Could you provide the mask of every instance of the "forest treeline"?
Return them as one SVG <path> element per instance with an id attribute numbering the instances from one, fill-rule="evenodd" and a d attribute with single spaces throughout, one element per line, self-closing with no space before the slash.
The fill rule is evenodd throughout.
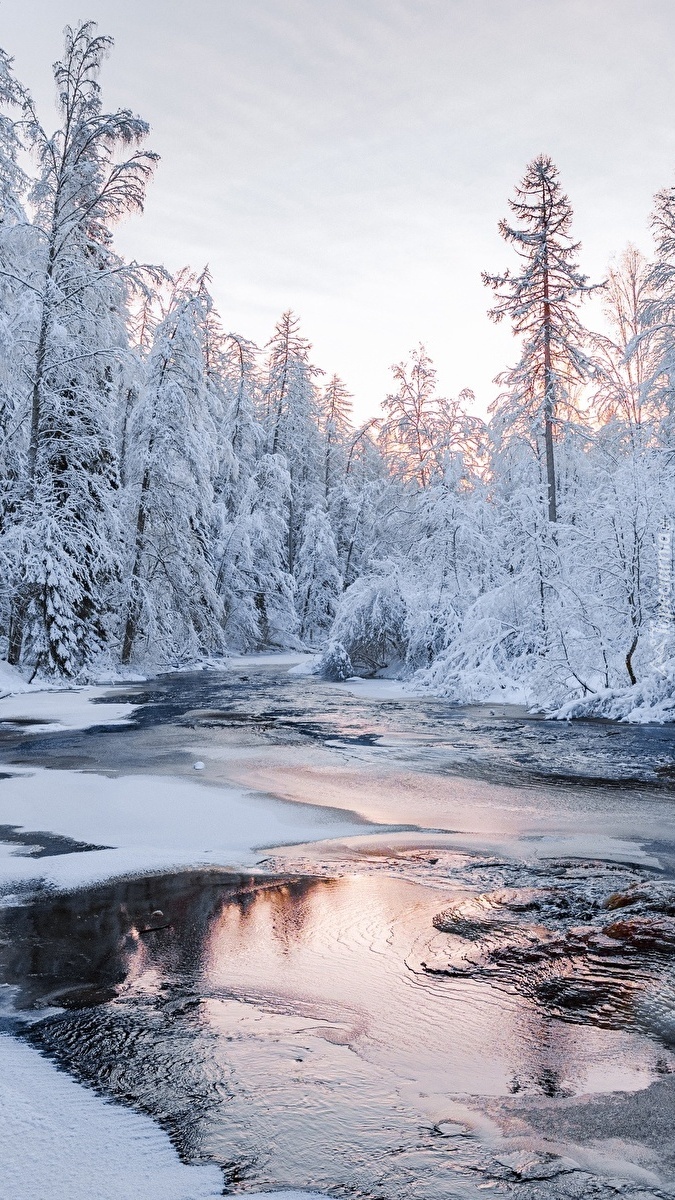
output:
<path id="1" fill-rule="evenodd" d="M 106 111 L 98 79 L 110 43 L 91 22 L 67 31 L 64 56 L 54 67 L 61 124 L 48 134 L 4 51 L 0 62 L 0 656 L 29 675 L 82 677 L 132 664 L 160 666 L 241 649 L 308 647 L 322 652 L 315 669 L 336 678 L 385 671 L 411 677 L 461 701 L 502 698 L 618 715 L 635 710 L 666 715 L 674 685 L 671 639 L 675 300 L 675 188 L 664 189 L 655 199 L 653 260 L 630 246 L 595 288 L 580 271 L 569 202 L 552 161 L 542 154 L 529 165 L 500 227 L 512 260 L 508 272 L 483 276 L 494 297 L 491 317 L 513 324 L 515 365 L 502 373 L 487 423 L 471 414 L 471 392 L 449 401 L 438 394 L 434 366 L 422 344 L 397 366 L 380 417 L 355 428 L 347 388 L 315 366 L 295 314 L 284 312 L 264 348 L 221 326 L 207 275 L 123 261 L 112 235 L 119 219 L 141 210 L 157 157 L 145 148 L 148 125 L 128 110 Z M 604 332 L 592 332 L 582 321 L 583 301 L 596 290 L 605 308 Z"/>

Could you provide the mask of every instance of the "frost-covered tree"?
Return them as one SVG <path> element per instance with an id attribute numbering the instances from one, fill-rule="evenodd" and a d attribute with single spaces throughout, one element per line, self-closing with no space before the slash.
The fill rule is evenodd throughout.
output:
<path id="1" fill-rule="evenodd" d="M 354 669 L 358 674 L 372 675 L 391 667 L 400 668 L 404 665 L 407 651 L 407 610 L 399 564 L 394 560 L 382 560 L 350 586 L 342 597 L 331 632 L 330 641 L 319 669 L 326 677 L 335 678 L 339 662 L 343 664 L 342 669 Z"/>
<path id="2" fill-rule="evenodd" d="M 473 400 L 472 392 L 463 392 L 458 401 L 448 400 L 438 395 L 436 389 L 436 369 L 422 344 L 411 353 L 411 362 L 395 364 L 391 369 L 398 387 L 396 392 L 388 395 L 383 402 L 385 417 L 380 426 L 379 441 L 384 455 L 396 477 L 424 488 L 436 477 L 442 476 L 447 452 L 465 451 L 475 446 L 480 424 L 468 417 L 462 405 Z"/>
<path id="3" fill-rule="evenodd" d="M 628 436 L 633 443 L 641 443 L 653 437 L 656 430 L 655 423 L 665 415 L 663 405 L 659 403 L 661 360 L 659 341 L 662 331 L 654 329 L 654 296 L 650 281 L 650 269 L 646 257 L 632 244 L 610 268 L 603 296 L 603 306 L 608 332 L 593 335 L 591 342 L 594 353 L 594 376 L 593 403 L 599 426 L 611 426 L 623 437 Z"/>
<path id="4" fill-rule="evenodd" d="M 324 444 L 323 449 L 325 497 L 327 502 L 331 492 L 342 485 L 346 474 L 347 454 L 353 433 L 352 422 L 352 397 L 339 376 L 334 374 L 326 386 L 320 400 L 319 423 Z"/>
<path id="5" fill-rule="evenodd" d="M 296 645 L 298 623 L 294 604 L 295 585 L 288 561 L 288 519 L 291 491 L 291 480 L 283 454 L 264 454 L 260 460 L 243 499 L 241 528 L 245 543 L 240 564 L 248 579 L 248 594 L 252 597 L 257 619 L 257 646 L 283 646 Z"/>
<path id="6" fill-rule="evenodd" d="M 579 514 L 578 529 L 587 531 L 586 555 L 591 556 L 597 571 L 590 590 L 596 598 L 596 625 L 612 629 L 613 636 L 606 640 L 618 650 L 631 684 L 637 683 L 634 660 L 647 618 L 646 603 L 649 590 L 644 586 L 655 568 L 655 529 L 670 507 L 669 465 L 659 445 L 659 433 L 667 412 L 661 351 L 662 330 L 654 327 L 654 300 L 648 264 L 638 249 L 630 245 L 609 272 L 603 303 L 610 334 L 594 336 L 596 369 L 593 402 L 597 420 L 592 477 L 587 480 L 586 497 L 592 504 Z M 597 612 L 600 597 L 604 611 Z"/>
<path id="7" fill-rule="evenodd" d="M 342 578 L 339 570 L 337 549 L 328 516 L 322 506 L 316 505 L 306 514 L 301 543 L 295 565 L 295 575 L 297 595 L 297 608 L 300 620 L 300 637 L 315 645 L 324 638 L 332 623 L 335 615 L 337 600 L 342 590 Z"/>
<path id="8" fill-rule="evenodd" d="M 587 337 L 577 315 L 578 303 L 591 289 L 575 262 L 581 245 L 571 237 L 573 212 L 569 199 L 562 191 L 556 167 L 548 156 L 540 155 L 530 163 L 513 200 L 508 201 L 516 223 L 501 220 L 499 230 L 505 241 L 514 247 L 522 265 L 520 271 L 493 275 L 484 272 L 482 280 L 496 292 L 498 300 L 489 314 L 496 323 L 509 316 L 515 335 L 522 339 L 522 355 L 517 365 L 498 378 L 504 390 L 499 400 L 499 416 L 506 426 L 525 433 L 537 453 L 542 449 L 545 466 L 548 520 L 556 522 L 558 503 L 556 483 L 555 442 L 563 417 L 575 412 L 574 393 L 580 381 L 587 379 L 591 365 L 583 347 Z"/>
<path id="9" fill-rule="evenodd" d="M 2 610 L 5 615 L 12 598 L 12 572 L 10 563 L 5 559 L 2 537 L 13 520 L 20 494 L 20 482 L 25 465 L 26 437 L 25 371 L 29 358 L 26 345 L 33 331 L 35 312 L 33 294 L 25 285 L 24 275 L 27 265 L 36 252 L 35 241 L 24 209 L 28 180 L 19 163 L 24 147 L 20 122 L 24 95 L 12 72 L 12 62 L 4 52 L 0 50 L 0 549 Z"/>
<path id="10" fill-rule="evenodd" d="M 319 430 L 319 409 L 317 391 L 314 380 L 322 372 L 311 364 L 309 357 L 311 346 L 299 333 L 299 318 L 289 310 L 282 315 L 267 346 L 268 351 L 263 392 L 263 415 L 269 454 L 285 454 L 291 481 L 288 529 L 288 566 L 293 571 L 305 514 L 321 497 L 321 440 Z"/>
<path id="11" fill-rule="evenodd" d="M 660 409 L 665 425 L 665 436 L 672 441 L 675 424 L 675 187 L 669 187 L 656 194 L 651 222 L 656 254 L 644 281 L 644 291 L 648 294 L 641 297 L 641 332 L 633 347 L 634 351 L 646 343 L 652 358 L 652 376 L 650 382 L 650 399 Z"/>
<path id="12" fill-rule="evenodd" d="M 228 643 L 241 649 L 257 647 L 261 636 L 259 614 L 255 604 L 251 535 L 251 483 L 264 450 L 265 433 L 257 417 L 259 398 L 259 374 L 256 348 L 252 342 L 236 334 L 219 335 L 212 336 L 210 376 L 212 389 L 216 398 L 216 445 L 218 465 L 214 487 L 214 553 L 217 566 L 216 587 L 223 604 L 223 622 Z"/>
<path id="13" fill-rule="evenodd" d="M 101 64 L 111 44 L 90 22 L 66 31 L 65 55 L 54 67 L 62 126 L 51 136 L 44 131 L 29 94 L 22 92 L 24 135 L 38 162 L 38 176 L 32 191 L 34 249 L 24 262 L 18 285 L 31 295 L 35 315 L 26 370 L 31 382 L 27 416 L 28 444 L 15 521 L 7 533 L 8 556 L 12 564 L 12 596 L 8 656 L 10 663 L 29 662 L 36 668 L 73 675 L 110 637 L 111 586 L 118 575 L 116 496 L 118 482 L 113 416 L 119 384 L 119 364 L 127 350 L 126 303 L 137 274 L 113 253 L 112 226 L 125 215 L 142 209 L 145 186 L 157 156 L 137 148 L 149 130 L 147 124 L 127 110 L 104 111 L 98 77 Z"/>
<path id="14" fill-rule="evenodd" d="M 207 384 L 204 348 L 205 327 L 211 299 L 199 283 L 185 275 L 178 278 L 165 315 L 156 328 L 147 364 L 145 385 L 132 417 L 131 438 L 134 449 L 127 501 L 132 533 L 126 571 L 129 581 L 121 661 L 128 663 L 140 638 L 147 654 L 161 658 L 182 657 L 224 648 L 220 621 L 221 604 L 216 592 L 210 537 L 215 467 L 215 436 Z"/>

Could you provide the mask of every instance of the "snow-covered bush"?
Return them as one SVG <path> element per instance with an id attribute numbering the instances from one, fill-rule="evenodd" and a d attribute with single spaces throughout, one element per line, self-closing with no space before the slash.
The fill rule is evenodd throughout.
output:
<path id="1" fill-rule="evenodd" d="M 344 681 L 355 674 L 352 662 L 343 644 L 338 641 L 331 641 L 327 646 L 317 664 L 314 673 L 329 681 L 336 682 Z"/>
<path id="2" fill-rule="evenodd" d="M 357 674 L 373 675 L 388 668 L 402 667 L 405 662 L 407 647 L 406 632 L 406 607 L 401 588 L 399 570 L 395 563 L 390 561 L 377 564 L 377 569 L 359 579 L 348 588 L 341 599 L 331 633 L 331 643 L 338 643 L 344 650 Z"/>

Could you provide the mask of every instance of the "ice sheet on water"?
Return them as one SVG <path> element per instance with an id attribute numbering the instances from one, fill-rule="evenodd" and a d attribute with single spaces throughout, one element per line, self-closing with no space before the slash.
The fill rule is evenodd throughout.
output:
<path id="1" fill-rule="evenodd" d="M 205 786 L 195 781 L 152 775 L 112 778 L 92 773 L 10 767 L 0 789 L 0 823 L 30 830 L 47 830 L 83 842 L 114 848 L 33 860 L 8 851 L 0 844 L 0 886 L 12 887 L 23 881 L 43 879 L 58 887 L 76 887 L 125 874 L 203 863 L 228 866 L 253 865 L 261 856 L 258 847 L 293 844 L 361 832 L 364 826 L 329 809 L 291 803 L 232 787 Z"/>
<path id="2" fill-rule="evenodd" d="M 122 703 L 109 700 L 110 687 L 88 687 L 60 690 L 55 688 L 47 690 L 27 685 L 13 689 L 13 694 L 2 696 L 4 675 L 0 677 L 0 723 L 24 728 L 26 732 L 36 732 L 46 728 L 53 731 L 86 729 L 94 726 L 126 723 L 132 718 L 136 705 L 126 702 Z"/>

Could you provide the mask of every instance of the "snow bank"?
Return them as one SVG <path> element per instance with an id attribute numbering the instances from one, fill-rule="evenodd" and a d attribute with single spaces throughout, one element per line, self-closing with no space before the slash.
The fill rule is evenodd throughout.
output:
<path id="1" fill-rule="evenodd" d="M 675 660 L 670 660 L 663 670 L 652 672 L 632 687 L 617 689 L 603 689 L 590 696 L 573 700 L 560 707 L 553 715 L 558 719 L 567 719 L 596 717 L 633 723 L 666 723 L 675 722 Z"/>
<path id="2" fill-rule="evenodd" d="M 7 1200 L 36 1200 L 52 1196 L 56 1200 L 175 1200 L 214 1200 L 222 1195 L 223 1181 L 220 1169 L 214 1165 L 182 1165 L 167 1136 L 151 1118 L 105 1100 L 80 1085 L 23 1042 L 0 1033 L 0 1110 L 2 1114 L 2 1146 L 0 1160 L 0 1189 Z M 264 1194 L 264 1200 L 313 1200 L 319 1193 L 285 1191 Z M 248 1193 L 248 1200 L 262 1200 L 263 1193 Z"/>
<path id="3" fill-rule="evenodd" d="M 5 888 L 30 880 L 42 879 L 54 886 L 65 888 L 81 886 L 128 873 L 190 865 L 254 866 L 263 848 L 347 836 L 365 831 L 362 824 L 328 808 L 279 800 L 238 789 L 153 775 L 110 778 L 88 772 L 1 767 L 13 776 L 0 782 L 0 823 L 20 827 L 29 831 L 45 830 L 110 849 L 32 859 L 20 855 L 20 848 L 4 848 L 0 860 L 0 881 Z"/>
<path id="4" fill-rule="evenodd" d="M 222 1174 L 216 1166 L 188 1166 L 181 1164 L 166 1134 L 148 1117 L 106 1102 L 68 1077 L 28 1045 L 0 1033 L 0 1107 L 3 1125 L 0 1175 L 3 1195 L 12 1200 L 36 1200 L 40 1196 L 77 1200 L 199 1200 L 207 1200 L 222 1195 Z"/>
<path id="5" fill-rule="evenodd" d="M 0 697 L 7 695 L 20 693 L 32 690 L 32 686 L 26 681 L 16 667 L 12 666 L 5 661 L 0 661 Z"/>

